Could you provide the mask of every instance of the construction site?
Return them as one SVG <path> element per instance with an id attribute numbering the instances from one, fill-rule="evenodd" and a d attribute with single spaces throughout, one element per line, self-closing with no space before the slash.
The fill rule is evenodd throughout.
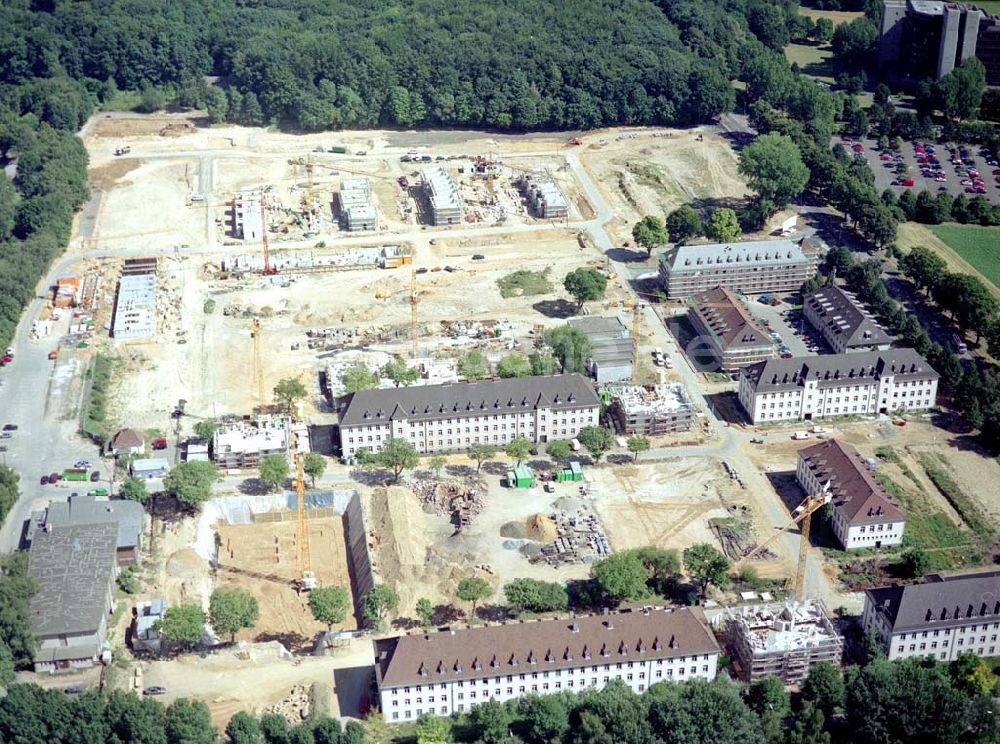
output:
<path id="1" fill-rule="evenodd" d="M 726 608 L 716 619 L 716 626 L 733 655 L 734 666 L 738 676 L 751 683 L 768 676 L 776 676 L 788 685 L 802 683 L 813 665 L 825 661 L 839 666 L 843 653 L 843 640 L 834 627 L 821 601 L 807 600 L 802 602 L 792 601 Z"/>

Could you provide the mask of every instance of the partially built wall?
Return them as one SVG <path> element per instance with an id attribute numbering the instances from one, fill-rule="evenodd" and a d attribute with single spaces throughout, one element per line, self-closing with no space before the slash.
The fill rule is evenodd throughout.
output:
<path id="1" fill-rule="evenodd" d="M 748 606 L 726 608 L 717 621 L 721 625 L 726 644 L 733 657 L 735 670 L 741 678 L 751 683 L 766 676 L 778 676 L 786 685 L 804 681 L 810 668 L 821 661 L 828 661 L 839 666 L 843 652 L 843 640 L 834 627 L 821 601 L 811 598 L 802 602 L 790 601 Z"/>

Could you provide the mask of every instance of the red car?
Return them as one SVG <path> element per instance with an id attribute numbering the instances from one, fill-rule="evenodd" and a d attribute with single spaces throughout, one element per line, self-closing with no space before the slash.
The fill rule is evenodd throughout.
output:
<path id="1" fill-rule="evenodd" d="M 860 153 L 864 151 L 864 146 L 860 144 L 854 144 L 851 149 L 855 152 Z"/>
<path id="2" fill-rule="evenodd" d="M 52 484 L 56 483 L 61 480 L 61 474 L 57 473 L 58 472 L 54 472 L 49 475 L 49 483 Z"/>

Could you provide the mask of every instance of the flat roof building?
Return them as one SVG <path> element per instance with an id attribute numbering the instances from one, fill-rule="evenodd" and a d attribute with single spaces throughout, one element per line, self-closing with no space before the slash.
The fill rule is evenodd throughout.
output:
<path id="1" fill-rule="evenodd" d="M 727 372 L 774 357 L 776 352 L 774 344 L 741 300 L 731 291 L 722 286 L 692 295 L 689 299 L 688 316 L 697 335 L 705 342 L 722 371 Z"/>
<path id="2" fill-rule="evenodd" d="M 695 411 L 683 385 L 678 383 L 649 386 L 612 386 L 608 388 L 612 401 L 608 409 L 609 416 L 615 423 L 617 432 L 628 436 L 637 435 L 651 436 L 688 431 L 694 423 Z"/>
<path id="3" fill-rule="evenodd" d="M 131 464 L 130 469 L 131 474 L 135 477 L 149 480 L 162 478 L 166 476 L 170 469 L 170 464 L 168 460 L 164 458 L 135 459 Z"/>
<path id="4" fill-rule="evenodd" d="M 600 404 L 591 383 L 582 374 L 567 374 L 360 391 L 336 399 L 341 453 L 345 462 L 353 461 L 361 447 L 375 453 L 389 437 L 406 439 L 422 454 L 437 452 L 468 450 L 474 442 L 502 446 L 519 435 L 537 443 L 575 437 L 583 427 L 597 424 Z"/>
<path id="5" fill-rule="evenodd" d="M 43 511 L 34 513 L 25 538 L 29 544 L 37 534 L 49 527 L 58 528 L 67 526 L 111 523 L 117 525 L 116 560 L 119 567 L 138 563 L 142 542 L 145 514 L 143 506 L 137 502 L 124 499 L 109 500 L 105 499 L 99 500 L 92 496 L 73 495 L 66 502 L 52 502 Z"/>
<path id="6" fill-rule="evenodd" d="M 221 423 L 214 431 L 211 452 L 211 458 L 221 469 L 244 469 L 258 467 L 261 458 L 273 454 L 287 455 L 290 441 L 289 421 L 282 417 L 262 416 L 253 421 L 234 421 Z"/>
<path id="7" fill-rule="evenodd" d="M 567 320 L 568 324 L 583 333 L 591 341 L 592 349 L 587 361 L 589 372 L 599 384 L 631 380 L 633 371 L 632 364 L 632 343 L 629 330 L 619 317 L 586 316 Z"/>
<path id="8" fill-rule="evenodd" d="M 924 79 L 939 80 L 968 59 L 975 56 L 985 65 L 987 85 L 1000 85 L 1000 19 L 978 8 L 975 4 L 941 2 L 937 0 L 884 0 L 879 31 L 879 63 L 896 78 L 915 82 Z"/>
<path id="9" fill-rule="evenodd" d="M 836 354 L 889 349 L 893 339 L 877 322 L 853 293 L 834 285 L 827 285 L 803 296 L 803 312 L 806 319 L 822 336 Z"/>
<path id="10" fill-rule="evenodd" d="M 720 649 L 699 608 L 626 610 L 602 615 L 511 622 L 477 627 L 453 628 L 374 640 L 376 680 L 384 719 L 391 723 L 412 721 L 424 714 L 446 716 L 467 711 L 488 700 L 503 702 L 529 695 L 604 688 L 612 679 L 620 680 L 638 694 L 659 681 L 714 680 Z"/>
<path id="11" fill-rule="evenodd" d="M 931 656 L 940 661 L 951 661 L 964 652 L 984 657 L 1000 656 L 1000 643 L 997 639 L 997 629 L 1000 625 L 1000 570 L 948 575 L 934 574 L 926 576 L 922 583 L 885 586 L 866 591 L 862 622 L 864 630 L 873 632 L 882 644 L 888 659 Z"/>
<path id="12" fill-rule="evenodd" d="M 30 627 L 38 642 L 34 663 L 35 672 L 49 672 L 88 667 L 100 660 L 106 635 L 108 618 L 114 607 L 114 588 L 117 569 L 115 558 L 118 526 L 110 522 L 101 524 L 71 525 L 44 528 L 34 536 L 29 553 L 29 574 L 37 582 L 38 590 L 30 600 Z"/>
<path id="13" fill-rule="evenodd" d="M 433 166 L 424 169 L 421 174 L 424 190 L 429 203 L 431 224 L 435 225 L 458 224 L 463 220 L 463 203 L 460 192 L 451 178 L 442 166 Z"/>
<path id="14" fill-rule="evenodd" d="M 232 212 L 233 216 L 233 234 L 247 242 L 262 242 L 265 229 L 261 198 L 262 199 L 261 191 L 237 192 L 233 200 Z"/>
<path id="15" fill-rule="evenodd" d="M 751 683 L 768 676 L 776 676 L 786 684 L 794 684 L 805 680 L 810 668 L 821 661 L 827 661 L 839 666 L 843 652 L 843 640 L 836 631 L 820 600 L 806 600 L 727 608 L 722 615 L 727 648 L 732 651 L 738 674 L 743 679 Z"/>
<path id="16" fill-rule="evenodd" d="M 370 179 L 362 177 L 343 178 L 339 194 L 340 214 L 343 227 L 348 231 L 371 231 L 377 228 L 377 211 L 374 204 Z"/>
<path id="17" fill-rule="evenodd" d="M 922 356 L 912 349 L 898 348 L 881 351 L 768 360 L 741 369 L 738 393 L 740 402 L 753 423 L 808 420 L 846 415 L 869 415 L 924 410 L 935 406 L 939 375 Z"/>
<path id="18" fill-rule="evenodd" d="M 826 494 L 833 505 L 832 529 L 844 549 L 881 548 L 902 544 L 905 527 L 905 514 L 899 502 L 889 494 L 876 477 L 876 464 L 874 460 L 865 458 L 851 445 L 836 439 L 830 440 L 799 450 L 796 476 L 801 487 L 810 495 Z"/>
<path id="19" fill-rule="evenodd" d="M 525 196 L 531 211 L 535 216 L 548 219 L 555 218 L 564 218 L 568 216 L 569 202 L 557 185 L 551 179 L 526 175 L 521 175 L 515 183 Z"/>
<path id="20" fill-rule="evenodd" d="M 155 258 L 147 260 L 152 263 L 138 266 L 130 266 L 128 261 L 119 280 L 116 295 L 111 330 L 112 337 L 120 340 L 143 339 L 154 335 L 156 328 L 156 300 L 157 266 Z"/>
<path id="21" fill-rule="evenodd" d="M 815 275 L 817 269 L 815 261 L 804 253 L 799 243 L 787 240 L 767 240 L 724 244 L 674 246 L 660 257 L 659 274 L 668 298 L 681 299 L 719 286 L 745 294 L 798 289 L 807 280 Z"/>

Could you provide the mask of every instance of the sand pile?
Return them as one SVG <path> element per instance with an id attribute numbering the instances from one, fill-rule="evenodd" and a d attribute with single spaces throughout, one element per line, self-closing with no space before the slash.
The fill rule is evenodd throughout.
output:
<path id="1" fill-rule="evenodd" d="M 500 529 L 500 536 L 507 538 L 511 538 L 519 540 L 528 538 L 528 531 L 526 527 L 522 522 L 512 521 L 502 525 Z"/>
<path id="2" fill-rule="evenodd" d="M 536 514 L 528 517 L 525 521 L 525 525 L 527 529 L 527 537 L 536 541 L 546 543 L 554 541 L 558 535 L 557 527 L 554 521 L 549 517 L 543 514 Z"/>

